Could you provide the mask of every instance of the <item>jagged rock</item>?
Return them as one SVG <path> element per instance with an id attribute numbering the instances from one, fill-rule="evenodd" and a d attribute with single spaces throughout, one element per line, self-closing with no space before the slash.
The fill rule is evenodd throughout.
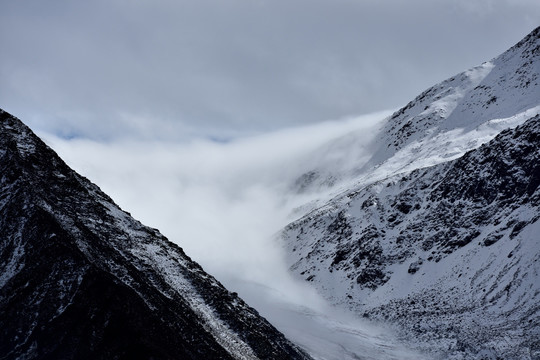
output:
<path id="1" fill-rule="evenodd" d="M 408 273 L 413 274 L 417 272 L 420 268 L 423 263 L 424 260 L 421 257 L 420 259 L 410 264 L 409 268 L 408 269 Z"/>

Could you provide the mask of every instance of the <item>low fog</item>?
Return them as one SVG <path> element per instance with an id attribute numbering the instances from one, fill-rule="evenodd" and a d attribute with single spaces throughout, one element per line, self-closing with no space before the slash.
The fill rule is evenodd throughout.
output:
<path id="1" fill-rule="evenodd" d="M 380 344 L 385 344 L 384 352 L 405 354 L 395 346 L 390 334 L 331 308 L 305 283 L 295 279 L 288 272 L 278 232 L 299 214 L 296 208 L 340 189 L 338 180 L 333 187 L 299 192 L 295 182 L 299 176 L 316 168 L 344 174 L 369 159 L 368 149 L 389 111 L 364 116 L 291 129 L 224 142 L 202 139 L 181 143 L 147 142 L 117 142 L 111 143 L 77 139 L 67 140 L 48 134 L 39 134 L 74 169 L 97 184 L 123 208 L 145 224 L 157 228 L 172 241 L 178 244 L 194 259 L 232 291 L 236 291 L 288 336 L 327 358 L 346 358 L 343 351 L 355 353 L 371 348 L 375 357 L 382 356 Z M 341 183 L 348 181 L 344 176 Z"/>
<path id="2" fill-rule="evenodd" d="M 120 142 L 100 142 L 78 139 L 67 140 L 47 134 L 40 134 L 70 166 L 97 184 L 123 208 L 145 224 L 157 228 L 172 241 L 178 244 L 208 271 L 232 287 L 235 279 L 258 282 L 279 289 L 287 290 L 288 277 L 276 233 L 294 218 L 294 209 L 315 199 L 314 192 L 299 192 L 295 182 L 303 174 L 318 168 L 331 169 L 335 172 L 365 161 L 364 146 L 370 142 L 388 112 L 383 112 L 370 115 L 327 122 L 315 125 L 294 128 L 223 142 L 210 139 L 197 139 L 181 143 L 136 141 Z M 332 192 L 332 188 L 315 188 L 318 198 L 322 189 Z M 355 133 L 354 144 L 350 142 L 350 133 Z"/>

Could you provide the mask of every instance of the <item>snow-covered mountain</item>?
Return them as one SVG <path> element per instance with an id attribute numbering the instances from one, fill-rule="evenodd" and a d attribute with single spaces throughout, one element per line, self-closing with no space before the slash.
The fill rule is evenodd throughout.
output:
<path id="1" fill-rule="evenodd" d="M 0 110 L 0 358 L 5 359 L 264 359 L 310 359 L 307 355 L 289 341 L 235 293 L 231 293 L 155 229 L 145 227 L 121 209 L 95 185 L 73 171 L 24 124 L 9 114 Z"/>
<path id="2" fill-rule="evenodd" d="M 496 59 L 451 78 L 427 90 L 389 118 L 372 144 L 373 157 L 335 176 L 353 179 L 336 197 L 286 227 L 282 235 L 288 253 L 290 270 L 316 287 L 332 303 L 352 309 L 366 317 L 394 324 L 404 340 L 416 348 L 441 358 L 489 358 L 538 359 L 540 355 L 540 191 L 540 27 Z M 315 169 L 313 173 L 322 174 L 326 169 Z M 354 144 L 348 136 L 343 142 Z"/>
<path id="3" fill-rule="evenodd" d="M 293 187 L 303 190 L 311 188 L 319 190 L 343 181 L 347 189 L 351 187 L 351 183 L 363 184 L 376 181 L 391 175 L 433 165 L 454 159 L 490 140 L 502 130 L 515 126 L 540 112 L 540 72 L 539 29 L 537 28 L 513 47 L 498 57 L 448 79 L 426 90 L 405 106 L 386 119 L 378 136 L 367 141 L 361 130 L 357 133 L 353 132 L 331 142 L 314 153 L 313 157 L 324 158 L 323 154 L 332 154 L 332 164 L 324 163 L 299 177 Z"/>

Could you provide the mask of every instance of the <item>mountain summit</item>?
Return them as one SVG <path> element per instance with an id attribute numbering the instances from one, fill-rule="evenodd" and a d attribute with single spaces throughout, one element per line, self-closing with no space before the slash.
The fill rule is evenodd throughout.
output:
<path id="1" fill-rule="evenodd" d="M 310 359 L 307 355 L 291 343 L 253 309 L 244 303 L 235 293 L 231 293 L 155 229 L 145 227 L 121 209 L 95 185 L 73 171 L 25 125 L 13 116 L 0 109 L 0 359 L 294 359 Z"/>
<path id="2" fill-rule="evenodd" d="M 291 271 L 311 284 L 333 303 L 351 309 L 364 316 L 393 324 L 412 347 L 444 359 L 540 359 L 540 139 L 540 27 L 519 43 L 495 59 L 449 79 L 427 90 L 388 119 L 377 140 L 373 157 L 359 167 L 355 185 L 286 227 L 283 234 Z"/>
<path id="3" fill-rule="evenodd" d="M 339 165 L 321 164 L 316 166 L 297 180 L 296 188 L 324 188 L 341 181 L 345 183 L 355 182 L 365 183 L 383 179 L 391 174 L 396 174 L 452 160 L 492 139 L 504 129 L 517 126 L 540 112 L 540 26 L 514 46 L 492 60 L 458 74 L 429 88 L 389 117 L 374 140 L 366 142 L 365 136 L 353 133 L 336 140 L 321 150 L 328 152 L 336 147 L 340 153 L 347 152 L 348 156 L 332 160 Z M 316 157 L 321 157 L 323 151 L 319 151 Z M 370 155 L 364 158 L 366 152 Z"/>

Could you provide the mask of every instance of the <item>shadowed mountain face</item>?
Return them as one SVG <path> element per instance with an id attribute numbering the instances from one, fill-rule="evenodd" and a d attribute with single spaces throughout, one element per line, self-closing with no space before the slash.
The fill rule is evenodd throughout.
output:
<path id="1" fill-rule="evenodd" d="M 0 359 L 75 359 L 309 359 L 307 355 L 296 347 L 236 295 L 226 289 L 156 230 L 142 225 L 121 209 L 96 186 L 70 169 L 61 159 L 16 118 L 0 109 Z"/>
<path id="2" fill-rule="evenodd" d="M 357 184 L 288 226 L 283 233 L 291 270 L 314 286 L 330 301 L 358 312 L 366 317 L 389 322 L 398 328 L 402 337 L 416 348 L 446 359 L 539 359 L 540 352 L 540 166 L 540 27 L 496 59 L 463 73 L 429 89 L 391 117 L 383 128 L 372 160 L 365 165 Z"/>

